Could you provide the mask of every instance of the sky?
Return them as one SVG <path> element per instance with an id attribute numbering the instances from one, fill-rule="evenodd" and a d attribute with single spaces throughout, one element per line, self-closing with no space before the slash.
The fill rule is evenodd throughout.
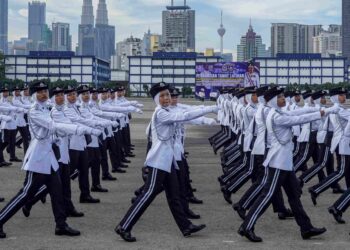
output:
<path id="1" fill-rule="evenodd" d="M 278 22 L 291 22 L 307 24 L 320 24 L 326 27 L 330 24 L 341 24 L 341 0 L 320 0 L 316 1 L 294 0 L 187 0 L 187 4 L 196 11 L 196 51 L 201 52 L 208 48 L 213 48 L 219 52 L 220 40 L 217 33 L 220 23 L 220 13 L 223 9 L 223 22 L 226 29 L 226 34 L 224 38 L 224 51 L 236 54 L 236 48 L 240 41 L 240 37 L 246 33 L 249 25 L 249 21 L 251 17 L 253 27 L 256 33 L 261 35 L 265 44 L 270 47 L 270 33 L 271 23 Z M 106 0 L 109 14 L 109 24 L 116 26 L 116 42 L 121 41 L 131 35 L 142 39 L 144 33 L 150 28 L 151 32 L 161 34 L 162 26 L 162 12 L 166 5 L 170 5 L 171 0 Z M 71 31 L 74 49 L 78 39 L 78 26 L 80 19 L 83 0 L 46 0 L 47 8 L 46 22 L 50 27 L 52 22 L 67 22 L 71 24 Z M 23 37 L 27 37 L 28 0 L 9 0 L 9 41 Z M 93 0 L 95 16 L 97 8 L 98 0 Z M 174 0 L 175 4 L 183 5 L 184 0 Z"/>

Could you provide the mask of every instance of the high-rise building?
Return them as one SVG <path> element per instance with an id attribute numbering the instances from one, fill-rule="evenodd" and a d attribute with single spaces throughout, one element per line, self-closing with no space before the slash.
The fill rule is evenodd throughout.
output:
<path id="1" fill-rule="evenodd" d="M 0 0 L 0 52 L 7 53 L 8 47 L 8 0 Z"/>
<path id="2" fill-rule="evenodd" d="M 46 3 L 44 2 L 37 1 L 33 1 L 28 3 L 28 38 L 33 41 L 35 50 L 39 50 L 44 46 L 45 48 L 45 45 L 43 45 L 43 32 L 45 31 L 46 19 Z"/>
<path id="3" fill-rule="evenodd" d="M 174 1 L 172 0 L 171 5 L 166 7 L 167 10 L 163 11 L 162 16 L 162 38 L 164 44 L 171 44 L 174 51 L 182 52 L 191 51 L 195 51 L 195 10 L 191 10 L 191 8 L 186 4 L 186 0 L 184 0 L 184 6 L 174 6 Z"/>
<path id="4" fill-rule="evenodd" d="M 252 59 L 256 57 L 264 57 L 268 56 L 267 49 L 266 51 L 266 46 L 262 41 L 262 37 L 254 32 L 251 22 L 250 23 L 249 28 L 246 34 L 243 37 L 242 35 L 240 43 L 237 47 L 237 60 L 240 62 L 247 61 Z"/>
<path id="5" fill-rule="evenodd" d="M 151 33 L 150 28 L 147 33 L 145 33 L 143 38 L 142 41 L 142 55 L 147 56 L 152 56 L 153 53 L 158 51 L 161 49 L 161 45 L 162 41 L 161 35 Z"/>
<path id="6" fill-rule="evenodd" d="M 279 53 L 313 53 L 313 37 L 318 36 L 322 30 L 322 25 L 305 25 L 294 23 L 273 23 L 271 29 L 271 52 L 274 57 Z"/>
<path id="7" fill-rule="evenodd" d="M 93 7 L 92 0 L 84 0 L 82 8 L 81 23 L 79 26 L 78 48 L 77 51 L 78 55 L 94 56 L 95 54 L 95 39 L 94 20 Z"/>
<path id="8" fill-rule="evenodd" d="M 141 56 L 142 54 L 142 45 L 143 41 L 140 39 L 132 36 L 121 42 L 118 42 L 116 46 L 116 54 L 117 55 L 113 56 L 113 61 L 112 65 L 113 69 L 123 70 L 125 71 L 129 70 L 129 61 L 128 57 L 131 56 Z"/>
<path id="9" fill-rule="evenodd" d="M 322 31 L 319 35 L 314 37 L 313 40 L 314 44 L 314 48 L 313 53 L 319 53 L 324 57 L 336 56 L 340 56 L 342 52 L 342 37 L 340 31 L 342 29 L 335 29 L 334 26 L 330 26 L 328 31 Z"/>
<path id="10" fill-rule="evenodd" d="M 67 23 L 52 23 L 52 47 L 53 51 L 71 51 L 72 49 L 71 44 L 70 25 Z"/>
<path id="11" fill-rule="evenodd" d="M 99 0 L 95 29 L 95 51 L 97 57 L 105 60 L 110 61 L 112 56 L 115 55 L 115 26 L 108 25 L 108 14 L 106 2 L 105 0 Z"/>
<path id="12" fill-rule="evenodd" d="M 343 39 L 342 43 L 343 43 L 342 49 L 343 47 L 343 51 L 342 55 L 348 59 L 347 61 L 347 65 L 350 65 L 350 0 L 342 0 L 342 33 Z"/>

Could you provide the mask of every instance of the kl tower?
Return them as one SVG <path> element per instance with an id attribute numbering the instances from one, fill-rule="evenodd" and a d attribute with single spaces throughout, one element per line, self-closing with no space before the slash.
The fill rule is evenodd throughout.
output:
<path id="1" fill-rule="evenodd" d="M 222 57 L 223 53 L 223 38 L 226 32 L 226 30 L 223 25 L 223 13 L 221 10 L 221 24 L 219 30 L 218 28 L 218 33 L 220 37 L 221 41 L 219 42 L 221 42 L 220 47 L 220 54 Z"/>

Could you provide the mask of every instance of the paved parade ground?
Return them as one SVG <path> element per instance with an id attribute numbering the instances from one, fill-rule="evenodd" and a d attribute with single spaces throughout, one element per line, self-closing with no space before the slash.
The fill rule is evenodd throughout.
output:
<path id="1" fill-rule="evenodd" d="M 270 208 L 258 222 L 255 231 L 257 235 L 263 237 L 264 243 L 252 243 L 236 234 L 242 220 L 233 211 L 232 207 L 225 202 L 219 188 L 217 178 L 221 173 L 219 157 L 214 154 L 208 142 L 207 138 L 218 131 L 220 127 L 189 127 L 187 131 L 186 150 L 190 153 L 188 158 L 194 187 L 198 190 L 195 194 L 198 198 L 205 200 L 203 205 L 191 205 L 192 210 L 202 216 L 201 220 L 193 220 L 194 224 L 205 223 L 208 228 L 189 238 L 184 238 L 174 222 L 166 202 L 164 193 L 158 196 L 135 227 L 132 233 L 137 239 L 136 243 L 126 243 L 114 232 L 114 228 L 130 206 L 130 200 L 135 189 L 141 185 L 141 168 L 145 159 L 146 145 L 145 131 L 154 107 L 152 100 L 140 99 L 145 106 L 143 115 L 135 115 L 131 123 L 131 131 L 132 141 L 136 146 L 135 150 L 136 158 L 132 158 L 126 174 L 117 174 L 118 182 L 102 182 L 102 186 L 109 189 L 108 194 L 92 193 L 93 197 L 102 199 L 100 204 L 78 204 L 79 195 L 77 181 L 72 182 L 72 197 L 77 210 L 84 212 L 86 217 L 80 218 L 69 218 L 67 223 L 74 228 L 81 230 L 82 236 L 74 238 L 54 236 L 54 222 L 49 197 L 46 204 L 38 203 L 32 210 L 30 218 L 25 218 L 20 210 L 4 227 L 8 238 L 0 240 L 0 249 L 124 249 L 298 249 L 350 249 L 350 243 L 350 218 L 349 213 L 344 214 L 344 218 L 349 223 L 344 225 L 338 225 L 326 210 L 339 196 L 327 191 L 318 198 L 318 206 L 314 207 L 306 190 L 316 179 L 304 187 L 302 201 L 315 227 L 325 226 L 329 230 L 325 234 L 310 240 L 305 241 L 301 239 L 299 229 L 294 220 L 280 221 Z M 4 196 L 7 202 L 15 195 L 22 186 L 25 173 L 20 170 L 20 164 L 15 164 L 8 168 L 0 168 L 0 196 Z M 248 185 L 232 196 L 233 201 L 236 202 Z M 19 158 L 23 159 L 22 149 L 17 149 Z M 192 100 L 185 103 L 197 103 Z M 7 203 L 0 203 L 1 208 Z M 342 187 L 346 185 L 341 181 Z M 4 158 L 8 159 L 7 153 Z"/>

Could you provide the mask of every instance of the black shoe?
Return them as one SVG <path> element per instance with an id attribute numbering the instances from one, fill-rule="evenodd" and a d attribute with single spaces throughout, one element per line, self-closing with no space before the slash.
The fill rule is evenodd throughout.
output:
<path id="1" fill-rule="evenodd" d="M 0 202 L 4 202 L 6 200 L 2 197 L 0 197 Z"/>
<path id="2" fill-rule="evenodd" d="M 102 186 L 100 185 L 95 185 L 97 186 L 92 186 L 91 188 L 91 192 L 104 192 L 102 193 L 108 192 L 108 189 L 102 188 Z"/>
<path id="3" fill-rule="evenodd" d="M 203 204 L 203 201 L 198 199 L 194 196 L 188 198 L 188 202 L 194 204 Z"/>
<path id="4" fill-rule="evenodd" d="M 12 163 L 6 162 L 5 161 L 0 163 L 0 167 L 6 167 L 12 165 Z"/>
<path id="5" fill-rule="evenodd" d="M 17 148 L 20 149 L 22 148 L 21 145 L 16 145 Z"/>
<path id="6" fill-rule="evenodd" d="M 288 218 L 293 218 L 294 216 L 293 212 L 289 209 L 285 210 L 287 211 L 281 212 L 278 213 L 278 217 L 280 220 L 284 220 Z"/>
<path id="7" fill-rule="evenodd" d="M 196 214 L 190 209 L 189 208 L 187 212 L 186 210 L 186 217 L 189 219 L 199 219 L 202 217 L 198 214 Z"/>
<path id="8" fill-rule="evenodd" d="M 200 231 L 206 227 L 206 225 L 205 224 L 197 225 L 190 224 L 190 226 L 186 229 L 183 231 L 182 232 L 184 237 L 188 237 L 192 235 L 192 234 L 197 232 Z"/>
<path id="9" fill-rule="evenodd" d="M 118 168 L 114 168 L 112 169 L 112 173 L 126 173 L 126 171 L 120 168 L 120 167 Z"/>
<path id="10" fill-rule="evenodd" d="M 234 210 L 238 213 L 239 217 L 243 220 L 245 220 L 246 214 L 246 210 L 239 205 L 240 204 L 235 204 L 233 207 Z"/>
<path id="11" fill-rule="evenodd" d="M 342 212 L 338 210 L 333 206 L 328 208 L 328 212 L 333 215 L 334 219 L 340 224 L 345 224 L 345 222 L 342 218 Z"/>
<path id="12" fill-rule="evenodd" d="M 46 196 L 44 196 L 40 199 L 43 205 L 44 204 L 46 203 Z"/>
<path id="13" fill-rule="evenodd" d="M 129 153 L 124 156 L 129 157 L 131 157 L 132 158 L 136 156 L 136 155 L 132 153 Z"/>
<path id="14" fill-rule="evenodd" d="M 136 242 L 136 238 L 132 236 L 130 231 L 126 231 L 124 230 L 118 225 L 115 229 L 115 231 L 124 241 L 129 242 Z"/>
<path id="15" fill-rule="evenodd" d="M 242 237 L 246 237 L 249 241 L 254 242 L 261 242 L 263 241 L 262 238 L 256 235 L 255 234 L 253 230 L 246 230 L 241 226 L 238 231 L 238 232 Z"/>
<path id="16" fill-rule="evenodd" d="M 131 163 L 131 161 L 124 158 L 124 159 L 121 160 L 122 163 Z"/>
<path id="17" fill-rule="evenodd" d="M 225 201 L 229 203 L 230 204 L 232 204 L 231 195 L 231 193 L 225 190 L 227 189 L 223 188 L 225 187 L 221 188 L 221 190 L 223 194 Z"/>
<path id="18" fill-rule="evenodd" d="M 96 199 L 92 197 L 89 195 L 85 197 L 80 197 L 80 203 L 100 203 L 100 200 L 98 199 Z"/>
<path id="19" fill-rule="evenodd" d="M 117 179 L 117 178 L 112 176 L 112 175 L 108 173 L 108 174 L 102 177 L 102 180 L 107 181 L 116 181 Z"/>
<path id="20" fill-rule="evenodd" d="M 84 215 L 84 213 L 83 212 L 79 212 L 75 209 L 71 210 L 73 211 L 67 212 L 67 217 L 77 217 L 75 218 L 79 217 L 83 217 Z"/>
<path id="21" fill-rule="evenodd" d="M 62 236 L 62 235 L 71 236 L 78 236 L 80 235 L 80 231 L 70 228 L 68 225 L 64 227 L 58 228 L 57 226 L 55 230 L 55 235 Z"/>
<path id="22" fill-rule="evenodd" d="M 192 193 L 193 192 L 197 192 L 197 189 L 195 188 L 191 188 Z"/>
<path id="23" fill-rule="evenodd" d="M 15 158 L 11 158 L 10 161 L 11 162 L 22 162 L 22 160 L 16 157 Z"/>
<path id="24" fill-rule="evenodd" d="M 134 204 L 137 199 L 137 197 L 133 197 L 131 200 L 131 204 Z"/>
<path id="25" fill-rule="evenodd" d="M 0 238 L 6 238 L 6 234 L 3 230 L 3 226 L 0 226 Z"/>
<path id="26" fill-rule="evenodd" d="M 32 211 L 25 206 L 23 206 L 22 209 L 22 211 L 25 217 L 29 217 L 30 215 L 30 211 Z"/>
<path id="27" fill-rule="evenodd" d="M 128 168 L 128 165 L 122 164 L 121 163 L 120 168 Z"/>
<path id="28" fill-rule="evenodd" d="M 342 194 L 346 191 L 340 187 L 335 187 L 337 188 L 333 188 L 333 194 Z"/>
<path id="29" fill-rule="evenodd" d="M 303 232 L 301 232 L 301 235 L 303 239 L 308 239 L 312 237 L 320 235 L 326 232 L 327 231 L 326 228 L 311 228 L 310 230 Z"/>
<path id="30" fill-rule="evenodd" d="M 317 199 L 316 201 L 317 197 L 317 194 L 311 189 L 309 189 L 309 194 L 310 192 L 312 202 L 314 205 L 315 207 L 317 204 Z"/>

